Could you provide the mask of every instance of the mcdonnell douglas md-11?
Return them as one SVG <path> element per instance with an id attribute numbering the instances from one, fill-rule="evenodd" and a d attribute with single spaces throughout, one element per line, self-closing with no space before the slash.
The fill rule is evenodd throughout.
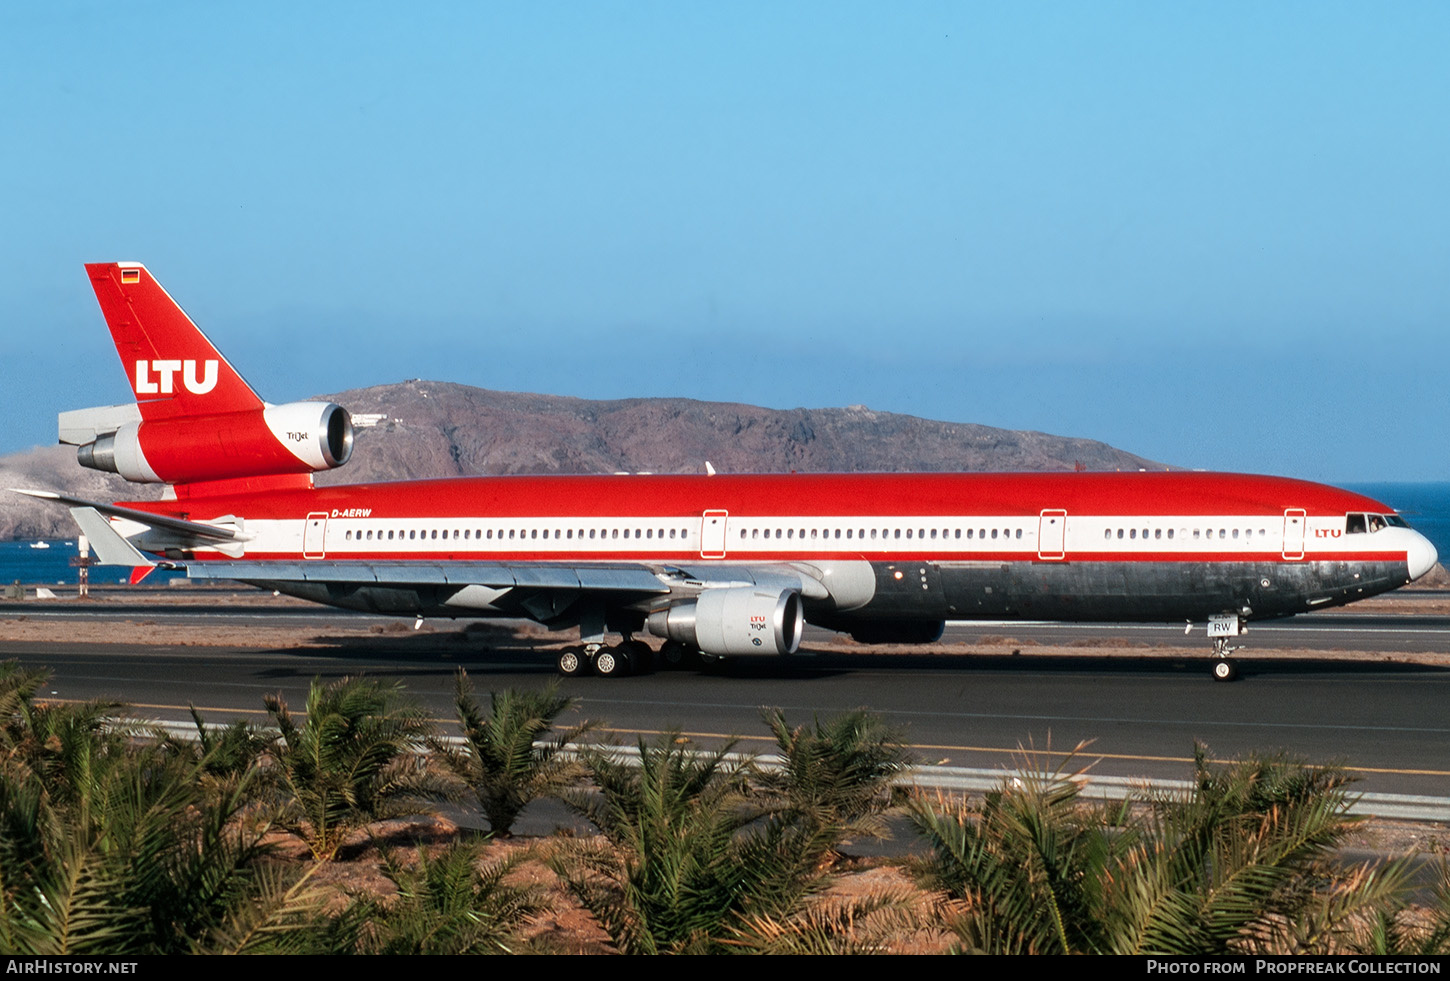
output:
<path id="1" fill-rule="evenodd" d="M 140 263 L 119 262 L 86 267 L 135 396 L 135 403 L 62 413 L 59 439 L 77 446 L 81 465 L 168 487 L 162 500 L 110 504 L 27 490 L 68 506 L 103 563 L 133 567 L 133 581 L 159 563 L 199 580 L 233 580 L 338 607 L 413 617 L 525 617 L 555 629 L 579 627 L 580 641 L 557 658 L 560 673 L 614 675 L 645 667 L 653 652 L 637 635 L 661 637 L 665 664 L 793 655 L 807 621 L 869 643 L 933 643 L 948 620 L 1203 622 L 1213 643 L 1212 676 L 1234 678 L 1233 643 L 1248 622 L 1341 605 L 1403 586 L 1434 567 L 1437 550 L 1391 508 L 1359 494 L 1294 479 L 1196 472 L 975 474 L 663 475 L 477 477 L 314 487 L 312 473 L 345 465 L 353 449 L 353 426 L 345 408 L 323 402 L 265 403 Z"/>

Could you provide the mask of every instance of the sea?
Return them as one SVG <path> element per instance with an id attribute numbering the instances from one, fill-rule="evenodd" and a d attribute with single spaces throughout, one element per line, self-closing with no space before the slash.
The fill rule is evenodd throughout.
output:
<path id="1" fill-rule="evenodd" d="M 1340 485 L 1379 501 L 1400 512 L 1412 526 L 1428 537 L 1436 547 L 1443 562 L 1450 561 L 1450 482 L 1382 483 Z M 39 585 L 75 585 L 79 571 L 70 562 L 77 554 L 76 538 L 47 540 L 44 548 L 37 548 L 34 541 L 0 541 L 0 584 L 21 583 Z M 112 567 L 96 567 L 91 569 L 91 582 L 97 584 L 127 581 L 129 570 Z M 160 584 L 185 575 L 171 570 L 158 570 L 146 579 L 148 584 Z"/>

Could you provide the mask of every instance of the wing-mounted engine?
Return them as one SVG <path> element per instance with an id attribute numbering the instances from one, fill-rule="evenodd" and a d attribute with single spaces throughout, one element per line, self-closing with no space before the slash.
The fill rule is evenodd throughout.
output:
<path id="1" fill-rule="evenodd" d="M 117 473 L 131 482 L 172 484 L 315 472 L 339 467 L 349 460 L 355 439 L 348 410 L 329 402 L 297 402 L 238 412 L 143 419 L 140 406 L 126 405 L 62 412 L 59 422 L 60 442 L 78 446 L 78 461 L 87 468 Z"/>
<path id="2" fill-rule="evenodd" d="M 729 586 L 704 589 L 695 598 L 650 614 L 646 624 L 652 634 L 692 646 L 707 654 L 718 655 L 784 655 L 794 653 L 799 647 L 804 626 L 804 613 L 799 590 L 767 588 L 755 586 Z"/>

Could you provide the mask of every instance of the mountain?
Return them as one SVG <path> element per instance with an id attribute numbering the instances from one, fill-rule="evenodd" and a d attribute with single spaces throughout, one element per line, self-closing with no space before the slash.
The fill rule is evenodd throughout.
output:
<path id="1" fill-rule="evenodd" d="M 651 472 L 700 474 L 709 460 L 719 472 L 1014 471 L 1163 469 L 1162 465 L 1091 440 L 933 420 L 871 410 L 865 407 L 776 410 L 740 404 L 661 398 L 606 401 L 494 391 L 450 383 L 415 380 L 321 397 L 346 406 L 355 416 L 381 415 L 376 425 L 358 427 L 355 452 L 346 467 L 317 476 L 318 485 L 380 480 L 486 474 Z M 50 447 L 0 458 L 0 487 L 36 487 L 104 500 L 156 498 L 160 488 L 134 484 L 79 467 L 71 447 Z M 17 495 L 0 494 L 0 538 L 52 537 L 74 533 L 66 511 Z"/>

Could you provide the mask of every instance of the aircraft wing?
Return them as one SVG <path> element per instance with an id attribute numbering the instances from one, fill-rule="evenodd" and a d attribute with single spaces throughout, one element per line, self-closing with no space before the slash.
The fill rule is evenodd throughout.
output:
<path id="1" fill-rule="evenodd" d="M 667 594 L 671 589 L 659 576 L 643 565 L 504 564 L 468 562 L 361 562 L 314 560 L 303 562 L 206 561 L 185 563 L 188 578 L 202 580 L 234 580 L 246 582 L 280 582 L 459 587 L 472 585 L 500 589 L 555 589 Z"/>

